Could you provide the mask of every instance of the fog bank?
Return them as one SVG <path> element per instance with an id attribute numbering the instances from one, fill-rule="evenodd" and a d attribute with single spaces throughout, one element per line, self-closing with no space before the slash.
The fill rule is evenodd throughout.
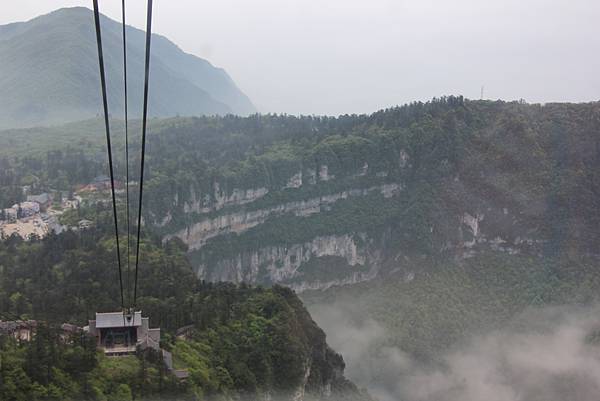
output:
<path id="1" fill-rule="evenodd" d="M 424 367 L 398 348 L 385 346 L 389 333 L 374 320 L 367 318 L 354 308 L 346 305 L 314 306 L 311 311 L 317 323 L 326 331 L 330 345 L 345 357 L 348 377 L 360 385 L 368 387 L 371 393 L 383 401 L 401 400 L 410 401 L 539 401 L 597 401 L 600 393 L 600 307 L 563 307 L 529 310 L 520 315 L 506 327 L 475 337 L 440 356 L 442 363 L 434 367 Z"/>

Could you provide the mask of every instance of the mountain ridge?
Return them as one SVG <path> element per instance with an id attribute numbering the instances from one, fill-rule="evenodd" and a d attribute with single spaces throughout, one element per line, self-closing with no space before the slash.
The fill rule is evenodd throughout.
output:
<path id="1" fill-rule="evenodd" d="M 101 112 L 101 104 L 96 44 L 91 10 L 82 7 L 60 9 L 27 21 L 0 26 L 0 58 L 8 60 L 0 65 L 0 128 L 25 127 L 54 124 L 94 117 Z M 151 116 L 162 117 L 181 115 L 250 114 L 256 111 L 249 99 L 242 93 L 224 70 L 213 66 L 207 61 L 185 52 L 164 36 L 153 34 L 151 61 L 149 112 Z M 101 20 L 110 115 L 122 117 L 124 108 L 122 74 L 122 38 L 120 23 L 102 15 Z M 127 26 L 129 109 L 133 118 L 140 116 L 143 85 L 144 31 Z"/>

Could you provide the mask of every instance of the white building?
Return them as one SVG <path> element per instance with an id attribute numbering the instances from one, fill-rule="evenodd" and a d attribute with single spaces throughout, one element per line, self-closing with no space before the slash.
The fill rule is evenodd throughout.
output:
<path id="1" fill-rule="evenodd" d="M 4 220 L 12 223 L 16 221 L 17 219 L 17 209 L 11 208 L 6 208 L 8 209 L 3 209 L 3 212 Z"/>
<path id="2" fill-rule="evenodd" d="M 143 318 L 140 310 L 132 316 L 126 316 L 123 312 L 101 313 L 96 313 L 96 320 L 90 320 L 87 329 L 90 335 L 96 337 L 98 347 L 102 348 L 106 355 L 114 356 L 135 353 L 137 346 L 144 348 L 150 347 L 158 351 L 160 350 L 160 328 L 149 329 L 149 318 Z"/>
<path id="3" fill-rule="evenodd" d="M 22 202 L 18 204 L 12 205 L 12 209 L 16 210 L 18 214 L 18 218 L 30 217 L 40 213 L 40 205 L 36 202 L 32 202 L 26 201 L 28 202 Z"/>

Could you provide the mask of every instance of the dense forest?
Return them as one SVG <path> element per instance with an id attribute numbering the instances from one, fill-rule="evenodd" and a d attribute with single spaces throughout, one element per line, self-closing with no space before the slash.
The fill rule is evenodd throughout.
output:
<path id="1" fill-rule="evenodd" d="M 554 229 L 539 223 L 559 220 L 580 230 L 597 238 L 599 178 L 600 142 L 597 136 L 600 108 L 597 103 L 531 105 L 514 102 L 469 101 L 459 97 L 445 97 L 425 103 L 420 102 L 385 110 L 369 115 L 349 115 L 337 117 L 297 117 L 281 115 L 256 115 L 244 118 L 234 116 L 151 120 L 148 150 L 145 214 L 147 221 L 161 225 L 160 234 L 171 233 L 200 221 L 241 211 L 249 212 L 346 190 L 388 183 L 401 183 L 406 196 L 412 196 L 418 203 L 415 214 L 427 215 L 430 220 L 436 220 L 447 211 L 454 212 L 472 203 L 501 204 L 509 209 L 518 209 L 548 237 Z M 3 155 L 0 183 L 4 206 L 13 203 L 20 197 L 19 186 L 37 184 L 39 188 L 70 189 L 76 184 L 84 184 L 106 171 L 106 156 L 99 121 L 68 125 L 63 128 L 0 131 L 0 142 L 22 151 Z M 227 202 L 218 208 L 216 184 L 224 197 L 240 190 L 265 188 L 265 193 L 250 203 Z M 114 120 L 116 155 L 123 155 L 122 122 Z M 117 176 L 122 179 L 125 171 L 123 157 L 117 157 Z M 289 187 L 289 180 L 300 172 L 304 178 L 300 185 Z M 328 179 L 320 179 L 319 170 L 327 166 Z M 137 157 L 139 143 L 133 142 L 131 153 Z M 134 158 L 130 166 L 135 173 L 139 160 Z M 200 202 L 200 209 L 190 207 L 194 200 Z M 540 210 L 530 210 L 541 202 Z"/>
<path id="2" fill-rule="evenodd" d="M 301 294 L 312 312 L 325 305 L 351 305 L 360 318 L 374 319 L 387 333 L 363 360 L 374 363 L 392 346 L 427 366 L 441 364 L 441 354 L 472 336 L 504 327 L 526 309 L 568 304 L 591 305 L 598 301 L 598 246 L 600 242 L 600 111 L 599 103 L 530 105 L 522 102 L 469 101 L 458 96 L 387 109 L 373 114 L 332 117 L 269 115 L 181 118 L 150 121 L 144 218 L 148 236 L 144 242 L 143 309 L 168 330 L 214 318 L 198 315 L 198 311 L 219 310 L 219 306 L 195 307 L 216 298 L 201 295 L 202 302 L 189 294 L 244 293 L 241 309 L 254 316 L 254 303 L 275 296 L 293 304 L 279 284 L 326 290 Z M 117 295 L 114 285 L 114 242 L 95 229 L 81 236 L 72 232 L 28 243 L 11 238 L 2 245 L 2 308 L 9 313 L 57 321 L 85 322 L 96 309 L 112 309 Z M 19 200 L 22 185 L 67 190 L 105 172 L 106 162 L 99 122 L 94 120 L 59 128 L 0 132 L 0 141 L 22 150 L 18 156 L 3 153 L 2 195 L 6 204 Z M 110 212 L 99 207 L 84 207 L 66 218 L 96 220 L 100 226 L 110 226 Z M 214 346 L 207 332 L 209 326 L 199 328 L 198 346 L 184 349 L 186 354 Z M 237 285 L 210 284 L 224 267 L 231 270 Z M 268 375 L 253 379 L 255 389 L 278 380 Z M 211 362 L 210 368 L 221 366 L 236 377 L 245 377 L 234 366 Z M 372 384 L 385 377 L 385 366 L 373 370 Z M 377 274 L 353 281 L 355 275 L 373 271 Z M 125 165 L 119 160 L 116 171 L 121 180 Z M 115 141 L 115 150 L 122 155 L 123 142 Z M 274 289 L 246 287 L 244 281 Z M 52 268 L 38 272 L 39 261 Z M 261 330 L 262 320 L 247 323 Z M 355 285 L 335 287 L 346 279 Z M 42 303 L 39 293 L 53 301 Z M 173 350 L 185 348 L 175 341 Z M 244 388 L 241 382 L 227 388 Z M 120 121 L 113 121 L 119 134 Z M 140 144 L 132 144 L 133 155 Z"/>
<path id="3" fill-rule="evenodd" d="M 178 237 L 188 245 L 192 267 L 208 280 L 219 277 L 215 266 L 233 265 L 227 258 L 246 260 L 267 247 L 286 249 L 328 236 L 360 234 L 366 244 L 378 243 L 384 262 L 401 252 L 411 255 L 458 257 L 465 252 L 464 244 L 475 240 L 475 249 L 498 240 L 506 244 L 506 250 L 549 256 L 595 254 L 600 236 L 600 136 L 600 108 L 597 103 L 532 105 L 521 102 L 472 101 L 451 96 L 424 103 L 418 102 L 365 115 L 348 115 L 332 117 L 269 115 L 181 118 L 151 121 L 145 189 L 144 220 L 153 233 L 163 239 Z M 36 192 L 48 189 L 71 190 L 78 184 L 84 184 L 106 171 L 106 158 L 100 122 L 93 120 L 58 128 L 0 131 L 0 141 L 21 150 L 15 154 L 2 155 L 1 195 L 5 208 L 23 197 L 20 187 L 31 184 Z M 277 260 L 259 266 L 260 273 L 247 279 L 265 284 L 277 282 L 277 266 L 287 261 Z M 115 154 L 123 156 L 122 122 L 114 120 Z M 476 220 L 477 233 L 463 224 L 466 215 Z M 123 158 L 117 157 L 117 178 L 123 179 L 124 168 Z M 387 185 L 398 189 L 388 195 L 379 190 Z M 139 143 L 133 141 L 131 155 L 138 155 Z M 140 160 L 134 157 L 130 167 L 135 172 Z M 327 279 L 316 274 L 313 283 Z M 306 282 L 300 273 L 292 279 Z"/>
<path id="4" fill-rule="evenodd" d="M 113 359 L 102 356 L 96 351 L 95 342 L 83 335 L 62 340 L 59 328 L 63 322 L 83 326 L 99 311 L 119 310 L 119 288 L 115 256 L 115 242 L 110 237 L 110 211 L 99 208 L 95 228 L 77 233 L 71 232 L 26 242 L 14 236 L 0 244 L 0 315 L 4 320 L 35 319 L 40 324 L 32 341 L 18 343 L 11 337 L 2 337 L 0 345 L 0 394 L 3 400 L 123 400 L 168 397 L 172 399 L 250 399 L 267 394 L 285 399 L 300 388 L 306 391 L 307 399 L 321 396 L 325 388 L 332 387 L 331 399 L 369 399 L 342 376 L 344 365 L 343 359 L 326 345 L 324 333 L 314 323 L 298 298 L 291 290 L 280 287 L 268 289 L 243 285 L 205 283 L 196 279 L 185 257 L 185 246 L 176 240 L 163 246 L 148 238 L 143 242 L 139 289 L 141 296 L 137 304 L 164 333 L 161 346 L 172 352 L 175 366 L 190 371 L 190 379 L 182 383 L 166 370 L 161 356 L 150 350 L 140 351 L 137 356 Z M 190 338 L 183 340 L 174 336 L 176 330 L 184 326 L 192 326 Z"/>

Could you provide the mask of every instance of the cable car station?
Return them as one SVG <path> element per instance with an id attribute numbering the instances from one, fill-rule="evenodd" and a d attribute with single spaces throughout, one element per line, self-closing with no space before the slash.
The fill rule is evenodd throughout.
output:
<path id="1" fill-rule="evenodd" d="M 138 311 L 131 315 L 127 315 L 122 312 L 102 313 L 96 313 L 96 320 L 89 320 L 89 325 L 86 329 L 89 334 L 97 339 L 97 346 L 104 351 L 107 356 L 119 356 L 123 355 L 134 354 L 139 346 L 143 349 L 150 348 L 160 351 L 160 328 L 149 328 L 149 318 L 142 316 L 142 311 Z"/>

